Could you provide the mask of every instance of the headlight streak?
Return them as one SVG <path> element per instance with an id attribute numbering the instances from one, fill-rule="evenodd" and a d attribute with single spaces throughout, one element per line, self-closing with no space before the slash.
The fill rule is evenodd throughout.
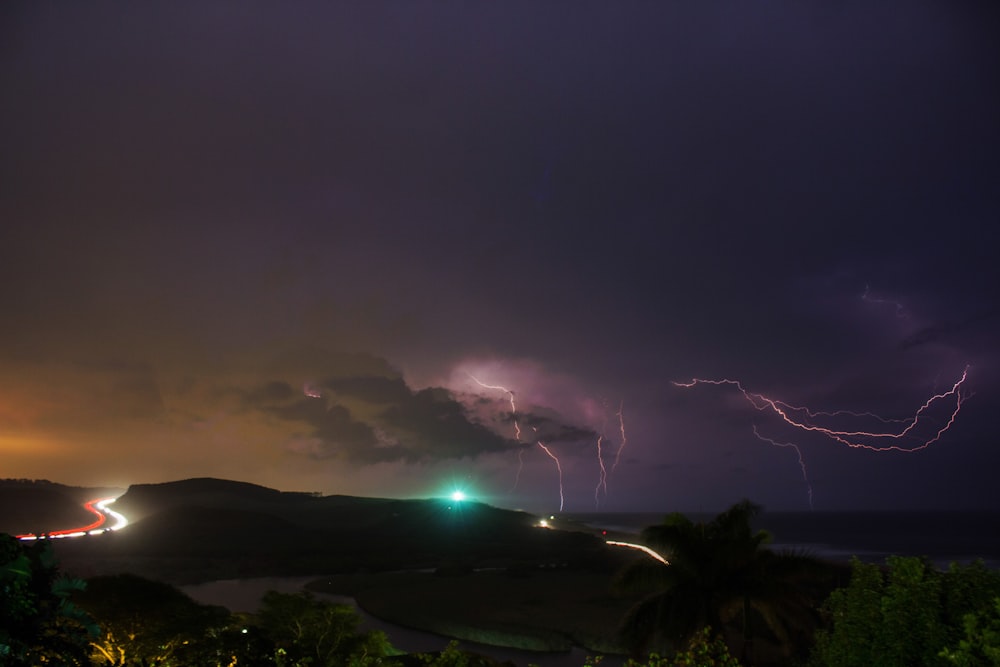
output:
<path id="1" fill-rule="evenodd" d="M 645 553 L 665 565 L 669 565 L 669 562 L 661 555 L 652 549 L 644 545 L 618 541 L 607 540 L 606 543 L 612 546 L 617 546 L 639 550 Z"/>
<path id="2" fill-rule="evenodd" d="M 99 518 L 87 526 L 53 531 L 39 535 L 32 533 L 17 535 L 16 538 L 23 541 L 42 539 L 59 539 L 73 537 L 79 537 L 87 535 L 99 535 L 109 531 L 116 531 L 128 525 L 128 521 L 124 515 L 110 509 L 106 506 L 114 502 L 117 498 L 109 498 L 89 501 L 83 507 Z M 109 516 L 115 519 L 115 524 L 109 527 L 102 528 Z"/>

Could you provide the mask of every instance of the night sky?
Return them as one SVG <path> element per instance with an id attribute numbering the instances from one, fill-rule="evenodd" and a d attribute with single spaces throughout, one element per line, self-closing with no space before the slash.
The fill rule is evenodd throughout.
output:
<path id="1" fill-rule="evenodd" d="M 1000 508 L 997 420 L 1000 410 L 1000 10 L 991 2 L 208 2 L 3 3 L 0 23 L 0 477 L 44 478 L 72 485 L 120 485 L 214 475 L 289 490 L 395 497 L 431 496 L 459 487 L 497 506 L 551 512 L 560 507 L 559 459 L 565 511 L 718 510 L 746 496 L 772 510 Z M 784 404 L 912 419 L 927 401 L 916 424 L 845 415 L 811 417 Z M 733 385 L 677 386 L 694 378 L 739 380 L 752 401 Z M 901 433 L 901 437 L 830 435 L 819 430 Z M 809 429 L 786 424 L 772 404 Z"/>

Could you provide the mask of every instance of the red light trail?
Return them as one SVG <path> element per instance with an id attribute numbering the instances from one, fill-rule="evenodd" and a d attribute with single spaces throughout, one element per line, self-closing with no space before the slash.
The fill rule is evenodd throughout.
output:
<path id="1" fill-rule="evenodd" d="M 107 506 L 115 501 L 115 498 L 90 500 L 82 506 L 96 516 L 96 520 L 86 526 L 52 531 L 38 535 L 31 533 L 16 535 L 18 540 L 29 540 L 74 537 L 100 533 L 109 530 L 119 530 L 128 524 L 127 519 L 121 514 L 109 509 Z M 109 515 L 116 519 L 116 523 L 110 528 L 100 529 L 106 522 Z"/>
<path id="2" fill-rule="evenodd" d="M 104 524 L 106 520 L 105 514 L 93 506 L 103 500 L 101 499 L 95 499 L 84 504 L 84 508 L 93 514 L 97 517 L 91 524 L 81 527 L 48 532 L 43 535 L 50 537 L 54 537 L 78 533 L 85 533 L 98 528 Z M 39 536 L 30 533 L 29 534 L 17 535 L 17 539 L 34 539 Z"/>

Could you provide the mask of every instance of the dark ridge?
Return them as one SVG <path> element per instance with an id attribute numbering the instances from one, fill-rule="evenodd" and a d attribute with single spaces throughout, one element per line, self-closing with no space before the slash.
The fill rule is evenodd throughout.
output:
<path id="1" fill-rule="evenodd" d="M 74 540 L 60 540 L 53 546 L 69 570 L 85 576 L 125 572 L 180 582 L 249 576 L 269 576 L 428 568 L 459 568 L 525 566 L 609 568 L 609 549 L 599 537 L 586 532 L 539 529 L 536 516 L 477 503 L 434 499 L 405 500 L 338 496 L 321 497 L 310 493 L 286 493 L 251 484 L 214 479 L 195 479 L 163 484 L 133 485 L 114 505 L 132 523 L 125 530 Z"/>
<path id="2" fill-rule="evenodd" d="M 0 481 L 0 508 L 4 508 L 0 516 L 0 532 L 10 534 L 41 533 L 88 525 L 94 521 L 94 515 L 82 507 L 85 502 L 103 497 L 112 497 L 121 494 L 121 489 L 77 487 L 63 485 L 44 480 L 5 479 Z"/>
<path id="3" fill-rule="evenodd" d="M 154 484 L 133 484 L 116 502 L 116 510 L 126 514 L 130 520 L 137 521 L 158 512 L 174 507 L 195 506 L 220 507 L 240 507 L 268 505 L 284 501 L 300 501 L 314 496 L 306 493 L 287 493 L 251 483 L 211 478 L 194 478 L 184 480 Z"/>

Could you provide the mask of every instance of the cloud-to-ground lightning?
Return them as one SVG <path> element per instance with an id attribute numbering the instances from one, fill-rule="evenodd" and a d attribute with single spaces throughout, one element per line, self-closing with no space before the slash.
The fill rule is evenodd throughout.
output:
<path id="1" fill-rule="evenodd" d="M 483 382 L 471 374 L 468 374 L 471 379 L 481 387 L 505 392 L 508 396 L 511 408 L 511 413 L 514 426 L 514 432 L 516 441 L 520 442 L 521 433 L 516 415 L 517 411 L 514 392 L 506 387 L 499 385 L 491 385 Z M 564 497 L 563 474 L 561 464 L 559 460 L 551 450 L 540 439 L 536 444 L 555 462 L 558 474 L 559 486 L 559 495 L 560 501 L 559 510 L 562 511 L 564 506 Z M 519 450 L 519 466 L 515 480 L 515 489 L 518 482 L 523 464 L 523 450 Z"/>
<path id="2" fill-rule="evenodd" d="M 808 478 L 807 468 L 800 448 L 796 443 L 780 443 L 773 439 L 760 434 L 755 423 L 753 426 L 753 433 L 757 438 L 774 446 L 793 449 L 796 453 L 801 470 L 803 479 L 806 485 L 810 511 L 814 509 L 813 500 L 813 490 Z"/>
<path id="3" fill-rule="evenodd" d="M 789 425 L 802 431 L 819 434 L 849 447 L 881 452 L 892 451 L 911 453 L 928 447 L 935 442 L 952 426 L 969 394 L 963 393 L 963 385 L 967 379 L 970 368 L 966 367 L 960 377 L 949 390 L 931 396 L 915 412 L 911 417 L 903 419 L 886 419 L 869 412 L 854 412 L 841 410 L 832 412 L 814 411 L 806 407 L 793 405 L 746 389 L 740 381 L 731 379 L 713 380 L 696 378 L 688 382 L 674 382 L 675 387 L 691 388 L 699 384 L 734 386 L 754 408 L 762 412 L 771 411 Z M 814 422 L 821 417 L 834 418 L 843 417 L 876 419 L 883 424 L 899 424 L 899 429 L 886 428 L 878 430 L 834 428 Z M 927 413 L 934 404 L 953 401 L 949 416 L 941 427 L 922 437 L 918 435 L 917 429 L 921 422 L 928 419 Z M 913 438 L 916 443 L 909 447 L 901 443 Z"/>
<path id="4" fill-rule="evenodd" d="M 602 443 L 604 436 L 603 431 L 598 437 L 596 442 L 597 458 L 599 466 L 599 475 L 597 484 L 594 491 L 595 507 L 599 507 L 600 501 L 600 493 L 602 488 L 606 498 L 607 492 L 607 469 L 603 460 Z"/>
<path id="5" fill-rule="evenodd" d="M 540 439 L 537 444 L 555 463 L 557 468 L 559 479 L 559 495 L 560 501 L 559 510 L 562 511 L 564 506 L 564 498 L 563 479 L 562 468 L 559 460 L 551 450 Z"/>
<path id="6" fill-rule="evenodd" d="M 600 504 L 600 496 L 602 489 L 606 498 L 607 494 L 607 477 L 608 473 L 603 456 L 603 443 L 606 432 L 608 419 L 606 400 L 603 404 L 604 410 L 603 422 L 596 441 L 596 451 L 599 471 L 597 483 L 594 492 L 595 508 L 599 508 Z"/>
<path id="7" fill-rule="evenodd" d="M 596 448 L 598 464 L 598 478 L 594 493 L 595 504 L 599 507 L 602 493 L 607 496 L 608 481 L 609 473 L 615 469 L 605 462 L 605 450 L 608 449 L 609 441 L 606 431 L 608 424 L 608 409 L 605 403 L 604 423 L 597 435 Z M 522 442 L 522 431 L 518 414 L 518 407 L 514 389 L 500 384 L 492 384 L 482 380 L 471 373 L 465 372 L 466 376 L 479 387 L 503 393 L 510 406 L 509 414 L 513 427 L 515 441 Z M 565 507 L 564 473 L 561 462 L 553 448 L 544 441 L 545 437 L 535 426 L 530 426 L 536 435 L 532 438 L 524 438 L 526 443 L 532 441 L 556 464 L 559 480 L 560 512 Z M 617 466 L 626 442 L 623 401 L 621 401 L 616 414 L 621 441 L 615 454 L 614 465 Z M 523 468 L 524 448 L 518 450 L 518 467 L 512 490 L 517 489 Z"/>
<path id="8" fill-rule="evenodd" d="M 523 459 L 524 449 L 518 449 L 518 467 L 512 488 L 512 490 L 516 490 L 519 484 L 520 477 L 523 470 Z"/>
<path id="9" fill-rule="evenodd" d="M 617 450 L 614 462 L 612 466 L 612 472 L 615 471 L 619 463 L 622 452 L 624 450 L 627 440 L 625 431 L 624 414 L 624 402 L 622 398 L 620 402 L 619 409 L 616 415 L 619 421 L 619 428 L 621 439 L 621 441 Z"/>

